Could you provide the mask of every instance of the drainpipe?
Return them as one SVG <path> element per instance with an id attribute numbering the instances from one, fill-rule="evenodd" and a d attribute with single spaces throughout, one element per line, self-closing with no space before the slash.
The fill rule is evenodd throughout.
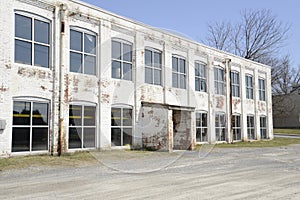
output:
<path id="1" fill-rule="evenodd" d="M 226 83 L 229 83 L 227 88 L 227 92 L 229 91 L 229 97 L 227 93 L 227 113 L 228 113 L 227 116 L 229 115 L 227 124 L 229 137 L 227 137 L 227 142 L 229 143 L 233 143 L 233 133 L 232 116 L 232 88 L 231 71 L 231 59 L 227 58 L 225 59 L 227 74 L 228 82 Z"/>
<path id="2" fill-rule="evenodd" d="M 60 44 L 59 51 L 60 57 L 59 68 L 58 73 L 59 71 L 59 104 L 58 108 L 59 114 L 59 122 L 58 141 L 58 155 L 60 156 L 62 152 L 63 144 L 62 146 L 63 128 L 63 111 L 62 113 L 63 92 L 62 88 L 63 84 L 63 76 L 64 60 L 63 61 L 64 56 L 63 55 L 64 51 L 64 47 L 65 27 L 65 15 L 67 7 L 63 4 L 61 4 L 60 7 Z"/>

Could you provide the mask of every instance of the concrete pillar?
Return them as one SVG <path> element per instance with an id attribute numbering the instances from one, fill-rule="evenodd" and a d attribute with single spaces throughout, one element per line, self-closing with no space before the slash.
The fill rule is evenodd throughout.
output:
<path id="1" fill-rule="evenodd" d="M 171 152 L 173 151 L 173 112 L 172 110 L 168 110 L 168 151 Z"/>
<path id="2" fill-rule="evenodd" d="M 246 96 L 246 91 L 245 74 L 245 66 L 241 66 L 240 75 L 240 95 L 241 101 L 241 137 L 242 141 L 246 141 L 247 139 L 247 115 L 245 106 Z"/>
<path id="3" fill-rule="evenodd" d="M 212 56 L 208 56 L 207 73 L 207 81 L 208 89 L 207 87 L 208 97 L 208 102 L 209 100 L 208 107 L 208 142 L 210 143 L 214 143 L 216 142 L 215 125 L 215 113 L 214 96 L 214 59 Z"/>
<path id="4" fill-rule="evenodd" d="M 254 70 L 253 81 L 254 85 L 253 86 L 254 109 L 254 115 L 255 137 L 258 140 L 260 140 L 260 116 L 257 108 L 258 106 L 259 101 L 258 88 L 258 70 L 256 67 Z"/>

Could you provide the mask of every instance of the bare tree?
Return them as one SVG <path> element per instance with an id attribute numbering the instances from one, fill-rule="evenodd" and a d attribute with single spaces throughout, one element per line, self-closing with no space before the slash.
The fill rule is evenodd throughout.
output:
<path id="1" fill-rule="evenodd" d="M 212 46 L 218 49 L 226 51 L 230 51 L 232 44 L 229 42 L 227 41 L 230 39 L 232 31 L 232 28 L 230 23 L 224 23 L 226 22 L 219 23 L 215 22 L 212 24 L 208 24 L 208 35 L 206 38 L 208 45 Z"/>

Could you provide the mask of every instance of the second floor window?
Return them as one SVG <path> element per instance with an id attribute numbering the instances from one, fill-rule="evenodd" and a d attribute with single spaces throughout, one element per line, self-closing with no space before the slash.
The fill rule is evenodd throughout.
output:
<path id="1" fill-rule="evenodd" d="M 186 89 L 186 66 L 185 59 L 174 56 L 172 58 L 172 86 L 176 88 Z"/>
<path id="2" fill-rule="evenodd" d="M 145 82 L 151 84 L 157 85 L 161 85 L 162 63 L 162 53 L 159 51 L 150 49 L 146 49 L 145 52 Z"/>
<path id="3" fill-rule="evenodd" d="M 70 29 L 70 71 L 73 72 L 88 74 L 95 75 L 96 73 L 96 36 L 91 34 L 84 31 Z"/>
<path id="4" fill-rule="evenodd" d="M 112 42 L 112 78 L 128 80 L 132 80 L 132 45 L 129 43 L 124 41 L 114 40 Z"/>
<path id="5" fill-rule="evenodd" d="M 249 75 L 246 75 L 245 79 L 246 81 L 246 98 L 249 99 L 253 99 L 253 77 Z"/>
<path id="6" fill-rule="evenodd" d="M 235 97 L 240 97 L 240 86 L 239 73 L 237 72 L 233 72 L 235 71 L 231 72 L 231 85 L 232 83 L 231 88 L 232 96 Z"/>
<path id="7" fill-rule="evenodd" d="M 49 21 L 43 18 L 36 16 L 16 14 L 15 15 L 15 62 L 25 64 L 38 66 L 42 67 L 49 68 L 50 48 L 50 25 Z"/>
<path id="8" fill-rule="evenodd" d="M 258 92 L 259 90 L 259 100 L 261 101 L 265 101 L 266 100 L 265 95 L 265 80 L 263 79 L 258 79 L 259 87 Z"/>
<path id="9" fill-rule="evenodd" d="M 224 76 L 224 69 L 216 67 L 214 69 L 214 80 L 215 90 L 215 94 L 224 95 L 224 87 L 225 83 Z"/>
<path id="10" fill-rule="evenodd" d="M 203 63 L 196 62 L 195 65 L 195 90 L 198 91 L 206 92 L 207 91 L 206 86 L 206 65 Z"/>

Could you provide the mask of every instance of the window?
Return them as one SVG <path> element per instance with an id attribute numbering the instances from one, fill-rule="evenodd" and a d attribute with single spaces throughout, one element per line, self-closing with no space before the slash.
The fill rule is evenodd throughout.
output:
<path id="1" fill-rule="evenodd" d="M 249 116 L 248 114 L 247 119 L 247 132 L 248 140 L 253 140 L 257 139 L 255 137 L 255 129 L 254 120 L 254 116 Z"/>
<path id="2" fill-rule="evenodd" d="M 232 71 L 231 74 L 231 92 L 233 97 L 240 97 L 240 86 L 239 73 L 234 71 Z"/>
<path id="3" fill-rule="evenodd" d="M 215 124 L 216 136 L 216 140 L 219 141 L 225 141 L 226 137 L 225 139 L 225 114 L 223 113 L 216 113 L 215 116 Z"/>
<path id="4" fill-rule="evenodd" d="M 176 88 L 186 89 L 186 66 L 185 59 L 174 56 L 172 58 L 172 86 Z"/>
<path id="5" fill-rule="evenodd" d="M 69 105 L 69 149 L 84 148 L 95 148 L 96 134 L 96 108 L 95 106 L 77 105 Z"/>
<path id="6" fill-rule="evenodd" d="M 246 98 L 249 99 L 253 99 L 253 80 L 252 76 L 248 75 L 246 75 Z"/>
<path id="7" fill-rule="evenodd" d="M 197 114 L 196 112 L 196 142 L 206 142 L 208 141 L 207 128 L 207 113 L 198 112 Z"/>
<path id="8" fill-rule="evenodd" d="M 13 101 L 13 115 L 12 138 L 12 152 L 33 151 L 44 151 L 48 150 L 49 119 L 48 103 L 41 102 L 27 101 Z"/>
<path id="9" fill-rule="evenodd" d="M 132 80 L 132 46 L 130 43 L 123 41 L 119 41 L 113 40 L 112 43 L 112 78 L 128 80 Z"/>
<path id="10" fill-rule="evenodd" d="M 266 118 L 265 116 L 261 116 L 260 119 L 260 135 L 261 139 L 267 139 L 267 129 Z"/>
<path id="11" fill-rule="evenodd" d="M 132 109 L 130 108 L 112 108 L 111 113 L 111 142 L 112 146 L 120 146 L 131 145 L 132 143 Z"/>
<path id="12" fill-rule="evenodd" d="M 145 51 L 145 82 L 151 84 L 157 85 L 161 85 L 162 64 L 162 54 L 160 51 L 147 49 Z"/>
<path id="13" fill-rule="evenodd" d="M 265 101 L 265 80 L 263 79 L 258 79 L 259 85 L 259 90 L 258 88 L 259 94 L 259 100 L 261 101 Z"/>
<path id="14" fill-rule="evenodd" d="M 195 62 L 195 90 L 198 91 L 206 92 L 207 91 L 206 84 L 206 65 L 203 63 Z"/>
<path id="15" fill-rule="evenodd" d="M 215 94 L 224 95 L 224 87 L 225 83 L 224 78 L 224 69 L 217 67 L 215 67 L 214 70 L 214 80 Z"/>
<path id="16" fill-rule="evenodd" d="M 232 118 L 232 122 L 233 136 L 233 140 L 241 140 L 241 126 L 240 119 L 240 115 L 233 115 Z"/>
<path id="17" fill-rule="evenodd" d="M 96 35 L 86 31 L 82 31 L 81 29 L 75 29 L 75 28 L 70 30 L 70 71 L 73 72 L 95 75 L 96 73 Z"/>
<path id="18" fill-rule="evenodd" d="M 29 15 L 30 14 L 23 15 L 15 13 L 15 18 L 15 62 L 25 64 L 38 66 L 42 67 L 49 68 L 50 46 L 50 25 L 49 21 L 41 17 Z"/>

